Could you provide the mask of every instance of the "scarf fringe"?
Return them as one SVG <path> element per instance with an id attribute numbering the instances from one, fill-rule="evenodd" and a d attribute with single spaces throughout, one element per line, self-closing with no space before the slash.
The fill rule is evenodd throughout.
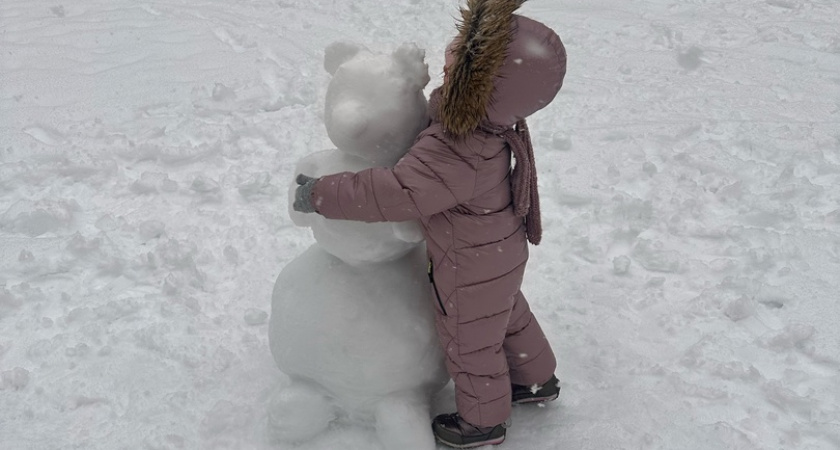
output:
<path id="1" fill-rule="evenodd" d="M 508 129 L 502 135 L 510 145 L 516 161 L 512 176 L 512 188 L 514 199 L 514 211 L 516 215 L 525 219 L 527 237 L 529 242 L 534 245 L 539 245 L 542 237 L 542 229 L 536 167 L 533 147 L 527 122 L 523 119 L 516 123 L 516 129 Z"/>

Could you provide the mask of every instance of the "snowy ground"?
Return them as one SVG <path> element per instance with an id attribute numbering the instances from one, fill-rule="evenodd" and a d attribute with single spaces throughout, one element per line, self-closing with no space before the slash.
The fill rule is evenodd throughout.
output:
<path id="1" fill-rule="evenodd" d="M 266 399 L 286 378 L 275 367 L 268 349 L 267 325 L 273 281 L 283 266 L 313 243 L 308 231 L 294 227 L 287 215 L 286 190 L 296 160 L 330 145 L 320 116 L 328 77 L 321 66 L 323 48 L 336 39 L 356 41 L 383 52 L 407 41 L 426 48 L 437 86 L 457 0 L 147 0 L 79 0 L 75 2 L 2 0 L 0 12 L 0 449 L 230 448 L 288 449 L 268 439 L 265 423 Z M 522 11 L 554 27 L 567 44 L 570 63 L 566 86 L 555 103 L 532 120 L 543 201 L 545 243 L 534 249 L 525 289 L 561 360 L 562 400 L 543 408 L 516 408 L 505 449 L 840 449 L 840 36 L 840 3 L 833 0 L 531 0 Z M 335 427 L 329 434 L 295 449 L 377 449 L 373 431 L 361 427 Z M 451 409 L 451 387 L 437 398 L 435 413 Z"/>

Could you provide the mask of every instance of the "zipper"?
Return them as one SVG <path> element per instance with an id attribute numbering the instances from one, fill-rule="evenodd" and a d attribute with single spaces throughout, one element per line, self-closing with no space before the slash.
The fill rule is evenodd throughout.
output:
<path id="1" fill-rule="evenodd" d="M 440 296 L 434 279 L 433 270 L 433 265 L 431 260 L 429 260 L 428 271 L 429 280 L 431 284 L 441 310 L 444 316 L 448 316 L 443 304 L 442 300 Z"/>

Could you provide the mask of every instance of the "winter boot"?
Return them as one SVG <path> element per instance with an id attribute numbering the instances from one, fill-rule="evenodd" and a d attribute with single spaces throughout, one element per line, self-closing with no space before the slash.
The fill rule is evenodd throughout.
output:
<path id="1" fill-rule="evenodd" d="M 551 378 L 548 382 L 541 385 L 524 386 L 520 385 L 512 384 L 512 404 L 540 403 L 557 399 L 560 391 L 559 381 L 553 374 Z"/>
<path id="2" fill-rule="evenodd" d="M 465 421 L 456 413 L 452 414 L 445 414 L 435 417 L 432 423 L 433 432 L 437 440 L 443 444 L 451 447 L 463 449 L 478 447 L 486 445 L 497 445 L 503 443 L 505 438 L 507 423 L 498 425 L 493 427 L 477 427 Z"/>

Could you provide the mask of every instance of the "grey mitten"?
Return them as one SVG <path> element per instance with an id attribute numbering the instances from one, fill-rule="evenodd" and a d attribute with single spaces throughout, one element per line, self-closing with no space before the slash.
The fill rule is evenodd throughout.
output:
<path id="1" fill-rule="evenodd" d="M 315 184 L 318 180 L 303 174 L 299 174 L 296 179 L 296 183 L 299 185 L 296 189 L 295 194 L 295 199 L 293 205 L 293 210 L 303 213 L 313 213 L 317 211 L 311 201 L 312 191 Z"/>

